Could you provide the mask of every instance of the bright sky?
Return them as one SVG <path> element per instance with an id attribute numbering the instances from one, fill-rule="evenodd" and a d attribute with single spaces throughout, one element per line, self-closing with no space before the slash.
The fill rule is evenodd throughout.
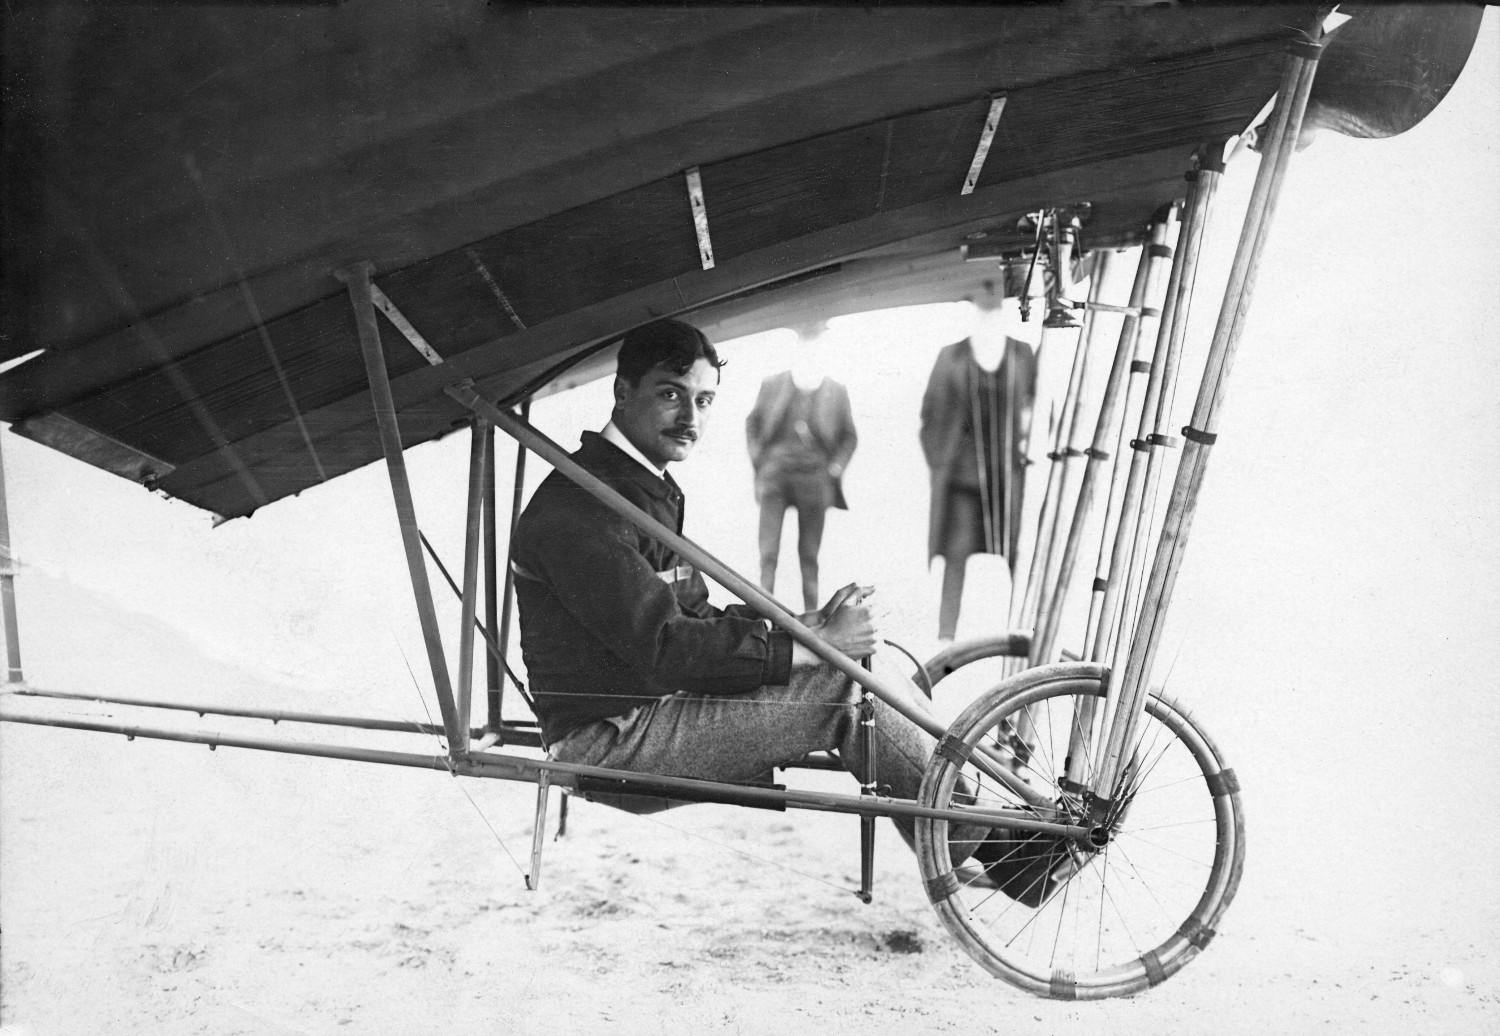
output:
<path id="1" fill-rule="evenodd" d="M 1294 160 L 1230 391 L 1226 433 L 1210 474 L 1213 495 L 1204 502 L 1182 588 L 1195 614 L 1274 637 L 1324 630 L 1347 645 L 1384 634 L 1414 638 L 1413 654 L 1430 654 L 1454 640 L 1495 640 L 1500 431 L 1496 243 L 1500 238 L 1500 24 L 1489 10 L 1469 66 L 1444 104 L 1420 126 L 1395 140 L 1358 141 L 1326 135 Z M 33 571 L 63 578 L 168 623 L 208 649 L 314 688 L 360 683 L 396 711 L 408 711 L 410 686 L 401 651 L 420 667 L 422 657 L 383 464 L 378 464 L 214 530 L 205 514 L 8 434 L 4 443 L 13 548 L 25 565 L 18 578 L 22 645 L 77 636 L 79 631 L 37 628 L 26 620 Z M 927 492 L 916 441 L 916 403 L 936 349 L 959 335 L 956 311 L 943 307 L 840 320 L 829 362 L 850 388 L 863 441 L 848 475 L 851 510 L 830 525 L 824 595 L 842 578 L 879 578 L 929 594 L 924 552 Z M 743 572 L 753 572 L 754 514 L 741 425 L 761 377 L 789 363 L 785 334 L 724 344 L 731 359 L 711 436 L 678 474 L 690 493 L 689 534 Z M 453 567 L 461 545 L 466 436 L 409 452 L 420 518 Z M 537 405 L 537 422 L 567 447 L 608 416 L 606 382 Z M 1230 245 L 1253 168 L 1247 158 L 1230 171 L 1218 215 L 1217 234 Z M 928 623 L 927 597 L 895 609 L 907 622 Z M 1212 322 L 1219 290 L 1200 292 L 1199 319 Z M 32 651 L 31 681 L 46 685 L 44 652 Z M 512 453 L 505 448 L 500 477 L 508 480 Z M 796 586 L 783 582 L 778 595 L 795 601 Z"/>

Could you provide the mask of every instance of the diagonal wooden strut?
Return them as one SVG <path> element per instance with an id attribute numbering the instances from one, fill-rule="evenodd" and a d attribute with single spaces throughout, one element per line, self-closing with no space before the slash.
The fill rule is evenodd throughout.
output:
<path id="1" fill-rule="evenodd" d="M 458 750 L 467 750 L 472 685 L 475 623 L 477 606 L 480 544 L 485 505 L 485 466 L 491 429 L 487 421 L 476 419 L 472 425 L 464 565 L 460 628 L 459 667 L 456 691 L 456 711 L 461 720 L 459 726 L 462 742 Z"/>
<path id="2" fill-rule="evenodd" d="M 507 656 L 514 599 L 514 574 L 506 563 L 498 569 L 503 571 L 503 582 L 500 593 L 498 617 L 494 613 L 494 607 L 489 608 L 489 626 L 498 642 L 498 658 L 493 660 L 497 670 Z M 507 546 L 513 537 L 523 501 L 527 450 L 517 443 L 513 477 L 512 499 L 507 530 Z M 502 706 L 502 685 L 497 674 L 493 679 L 489 715 L 489 725 L 492 730 L 503 731 Z M 492 543 L 495 535 L 494 500 L 492 496 L 490 504 L 491 511 L 487 526 L 487 551 L 497 555 Z M 488 563 L 489 578 L 488 593 L 493 595 L 495 591 L 497 563 L 494 557 Z M 490 425 L 491 441 L 488 462 L 492 473 L 496 449 L 493 441 L 494 427 Z M 521 416 L 524 421 L 529 418 L 530 399 L 521 403 Z M 491 473 L 490 482 L 495 481 Z"/>
<path id="3" fill-rule="evenodd" d="M 421 552 L 420 537 L 399 430 L 399 426 L 380 339 L 370 277 L 373 265 L 363 260 L 335 273 L 346 285 L 354 311 L 361 349 L 363 353 L 375 416 L 388 469 L 403 544 L 419 618 L 451 758 L 459 758 L 467 745 L 466 723 L 461 725 L 454 701 L 431 590 Z"/>
<path id="4" fill-rule="evenodd" d="M 493 427 L 486 425 L 487 440 L 483 475 L 484 519 L 483 529 L 485 626 L 493 631 L 499 622 L 499 602 L 496 576 L 498 559 L 497 522 L 496 441 Z M 502 711 L 503 677 L 501 661 L 503 655 L 490 650 L 486 655 L 486 732 L 498 735 L 503 726 Z"/>

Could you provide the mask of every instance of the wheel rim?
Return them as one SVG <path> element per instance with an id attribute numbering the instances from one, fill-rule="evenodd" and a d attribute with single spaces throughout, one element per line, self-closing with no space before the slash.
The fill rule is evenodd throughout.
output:
<path id="1" fill-rule="evenodd" d="M 949 861 L 947 821 L 922 821 L 917 824 L 918 858 L 935 910 L 965 949 L 993 974 L 1040 995 L 1074 1000 L 1138 993 L 1175 973 L 1207 944 L 1236 889 L 1243 861 L 1244 837 L 1237 782 L 1215 746 L 1186 710 L 1164 695 L 1152 693 L 1141 726 L 1129 783 L 1115 799 L 1122 812 L 1101 849 L 1044 839 L 1003 846 L 1012 855 L 991 873 L 1019 865 L 1022 874 L 1007 885 L 1015 893 L 1021 881 L 1035 888 L 1044 868 L 1024 862 L 1050 853 L 1053 860 L 1066 859 L 1038 907 L 1028 907 L 988 884 L 974 882 L 975 867 L 953 868 Z M 969 749 L 981 741 L 990 746 L 1024 708 L 1029 714 L 1036 738 L 1030 761 L 1019 770 L 1058 807 L 1044 818 L 1076 823 L 1087 813 L 1082 799 L 1057 784 L 1081 702 L 1101 702 L 1105 671 L 1098 665 L 1076 663 L 1042 667 L 1017 675 L 973 703 L 949 730 L 948 750 L 935 754 L 921 789 L 924 805 L 947 806 L 962 800 L 959 774 L 984 807 L 1017 807 L 1017 796 L 967 763 Z"/>
<path id="2" fill-rule="evenodd" d="M 922 666 L 929 688 L 936 685 L 966 666 L 992 659 L 1005 659 L 1011 662 L 1024 662 L 1030 647 L 1030 636 L 1022 631 L 1011 631 L 1000 635 L 956 642 L 947 646 Z"/>

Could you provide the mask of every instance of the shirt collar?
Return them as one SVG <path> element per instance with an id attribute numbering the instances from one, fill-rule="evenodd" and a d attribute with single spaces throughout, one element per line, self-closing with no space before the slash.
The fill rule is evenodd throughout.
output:
<path id="1" fill-rule="evenodd" d="M 650 462 L 628 439 L 612 420 L 602 430 L 601 435 L 604 439 L 619 449 L 659 478 L 667 479 L 665 466 L 658 467 Z"/>

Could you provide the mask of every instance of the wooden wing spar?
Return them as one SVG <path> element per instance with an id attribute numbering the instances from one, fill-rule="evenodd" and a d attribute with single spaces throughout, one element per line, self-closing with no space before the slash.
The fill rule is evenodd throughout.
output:
<path id="1" fill-rule="evenodd" d="M 382 457 L 354 321 L 336 270 L 367 259 L 377 284 L 446 362 L 436 367 L 391 335 L 385 357 L 405 447 L 444 435 L 471 416 L 442 390 L 467 377 L 483 397 L 504 404 L 605 369 L 607 345 L 625 329 L 660 316 L 685 314 L 721 338 L 781 325 L 793 318 L 959 298 L 996 268 L 963 257 L 1020 255 L 1032 243 L 1028 213 L 1074 206 L 1088 247 L 1140 242 L 1153 214 L 1179 197 L 1194 149 L 1251 130 L 1274 94 L 1288 44 L 1327 17 L 1327 5 L 1071 4 L 950 8 L 732 7 L 637 9 L 370 0 L 356 4 L 18 6 L 8 12 L 5 39 L 5 285 L 0 414 L 19 433 L 229 519 Z M 1355 5 L 1327 47 L 1305 125 L 1376 137 L 1402 131 L 1431 110 L 1457 77 L 1479 28 L 1478 5 Z M 593 364 L 563 375 L 570 361 L 593 354 Z"/>

